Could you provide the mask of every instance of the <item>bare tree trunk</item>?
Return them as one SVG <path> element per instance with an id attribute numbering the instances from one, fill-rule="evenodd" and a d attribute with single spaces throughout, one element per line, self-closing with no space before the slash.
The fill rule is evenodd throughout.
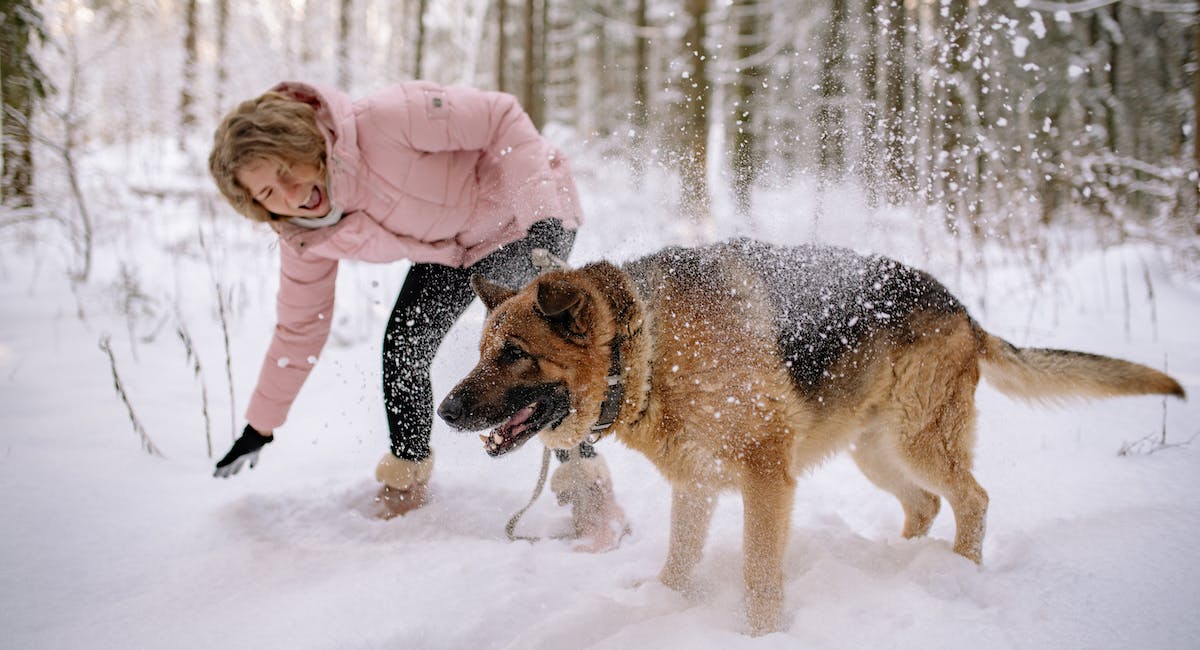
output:
<path id="1" fill-rule="evenodd" d="M 537 67 L 536 52 L 537 30 L 537 0 L 525 0 L 523 20 L 523 48 L 522 103 L 527 113 L 532 117 L 536 109 L 537 81 L 536 71 Z"/>
<path id="2" fill-rule="evenodd" d="M 1193 142 L 1193 159 L 1194 165 L 1190 179 L 1191 200 L 1193 205 L 1200 204 L 1200 71 L 1194 66 L 1200 66 L 1200 8 L 1198 7 L 1191 26 L 1193 40 L 1192 77 L 1192 102 L 1193 130 L 1191 135 Z M 1193 211 L 1192 221 L 1194 234 L 1200 235 L 1200 218 L 1197 218 Z"/>
<path id="3" fill-rule="evenodd" d="M 315 59 L 315 51 L 318 44 L 317 39 L 306 34 L 305 27 L 310 19 L 316 16 L 309 16 L 319 11 L 318 5 L 307 0 L 295 0 L 292 4 L 292 12 L 288 24 L 290 32 L 287 41 L 287 69 L 290 75 L 297 64 L 302 68 L 306 68 Z"/>
<path id="4" fill-rule="evenodd" d="M 634 102 L 632 119 L 635 133 L 632 160 L 632 166 L 635 185 L 640 188 L 645 174 L 645 157 L 647 153 L 649 101 L 648 81 L 649 67 L 649 40 L 645 37 L 648 28 L 647 7 L 647 0 L 636 0 L 633 20 L 636 30 L 634 38 L 634 56 L 633 89 Z"/>
<path id="5" fill-rule="evenodd" d="M 762 119 L 759 115 L 759 97 L 764 75 L 763 66 L 755 60 L 766 45 L 762 31 L 766 23 L 762 19 L 763 10 L 760 0 L 735 0 L 731 10 L 737 27 L 737 42 L 735 48 L 739 70 L 735 90 L 735 103 L 731 131 L 731 163 L 733 171 L 733 193 L 736 212 L 743 218 L 748 218 L 752 208 L 752 191 L 761 170 L 762 160 L 758 132 L 762 125 Z"/>
<path id="6" fill-rule="evenodd" d="M 888 190 L 886 194 L 890 201 L 897 202 L 912 192 L 912 174 L 907 159 L 905 114 L 906 110 L 905 99 L 906 78 L 908 73 L 906 55 L 908 20 L 903 0 L 886 0 L 885 11 L 885 36 L 886 46 L 883 66 L 885 87 L 883 116 L 885 133 L 885 143 L 884 159 Z"/>
<path id="7" fill-rule="evenodd" d="M 508 82 L 506 74 L 508 52 L 507 25 L 507 16 L 508 0 L 497 0 L 497 28 L 498 32 L 497 39 L 496 68 L 496 86 L 499 91 L 508 92 Z"/>
<path id="8" fill-rule="evenodd" d="M 1123 139 L 1121 135 L 1121 116 L 1122 102 L 1121 95 L 1123 90 L 1119 75 L 1124 71 L 1121 62 L 1121 56 L 1122 42 L 1117 39 L 1112 39 L 1108 64 L 1109 75 L 1109 95 L 1110 106 L 1107 125 L 1108 129 L 1109 149 L 1114 153 L 1122 152 Z M 1121 18 L 1120 5 L 1114 5 L 1109 9 L 1112 22 L 1119 25 Z"/>
<path id="9" fill-rule="evenodd" d="M 182 81 L 179 106 L 179 124 L 178 143 L 181 150 L 185 148 L 187 136 L 196 125 L 196 117 L 194 113 L 195 100 L 193 95 L 197 85 L 198 49 L 197 45 L 198 31 L 198 0 L 187 0 L 185 7 L 184 60 L 182 72 Z"/>
<path id="10" fill-rule="evenodd" d="M 907 51 L 912 63 L 906 71 L 910 78 L 905 117 L 909 134 L 907 151 L 914 191 L 923 203 L 923 210 L 935 201 L 934 195 L 941 186 L 935 182 L 936 175 L 934 168 L 940 143 L 935 141 L 937 130 L 935 112 L 939 110 L 937 82 L 937 75 L 929 72 L 939 69 L 939 53 L 936 47 L 929 47 L 928 39 L 933 39 L 938 25 L 936 14 L 941 6 L 918 2 L 911 13 L 913 42 Z"/>
<path id="11" fill-rule="evenodd" d="M 592 67 L 595 81 L 588 87 L 578 82 L 577 94 L 580 113 L 579 125 L 584 132 L 597 132 L 602 139 L 610 136 L 616 127 L 615 119 L 620 113 L 618 106 L 624 106 L 626 98 L 620 96 L 620 90 L 614 79 L 610 64 L 611 51 L 617 49 L 610 47 L 607 15 L 600 15 L 587 22 L 584 29 L 595 34 L 590 51 Z"/>
<path id="12" fill-rule="evenodd" d="M 544 7 L 536 0 L 526 0 L 524 20 L 524 55 L 522 104 L 526 112 L 539 129 L 543 126 L 545 117 L 544 106 L 543 80 L 541 75 L 542 65 L 542 33 L 544 25 Z"/>
<path id="13" fill-rule="evenodd" d="M 217 115 L 222 115 L 224 110 L 224 94 L 228 79 L 228 73 L 226 65 L 228 27 L 229 19 L 229 0 L 216 0 L 216 50 L 215 54 L 216 66 L 216 79 L 214 92 Z"/>
<path id="14" fill-rule="evenodd" d="M 32 54 L 32 41 L 34 37 L 45 40 L 45 33 L 40 12 L 30 1 L 6 2 L 7 11 L 0 11 L 0 140 L 0 161 L 2 168 L 0 175 L 0 203 L 16 208 L 30 208 L 34 206 L 33 190 L 34 174 L 32 121 L 36 102 L 46 96 L 48 85 Z"/>
<path id="15" fill-rule="evenodd" d="M 962 227 L 968 219 L 965 181 L 963 171 L 967 154 L 964 136 L 969 128 L 966 122 L 965 107 L 967 72 L 967 62 L 963 60 L 968 43 L 968 11 L 967 0 L 945 0 L 943 7 L 946 11 L 942 16 L 941 34 L 945 65 L 939 80 L 941 104 L 944 108 L 943 119 L 934 122 L 935 129 L 941 133 L 942 163 L 933 169 L 941 178 L 940 194 L 946 214 L 946 225 L 952 232 Z"/>
<path id="16" fill-rule="evenodd" d="M 337 56 L 337 83 L 340 88 L 346 91 L 350 91 L 351 77 L 350 46 L 351 41 L 352 23 L 353 0 L 341 0 L 339 7 Z"/>
<path id="17" fill-rule="evenodd" d="M 425 22 L 428 0 L 419 0 L 418 4 L 416 20 L 417 28 L 417 35 L 415 41 L 415 53 L 413 78 L 418 79 L 423 78 L 423 56 L 426 39 Z"/>
<path id="18" fill-rule="evenodd" d="M 709 136 L 709 108 L 712 92 L 707 70 L 708 53 L 706 48 L 708 0 L 686 0 L 685 11 L 689 26 L 684 36 L 687 76 L 682 80 L 683 126 L 681 135 L 679 165 L 683 184 L 681 206 L 683 214 L 703 230 L 712 227 L 711 197 L 707 179 L 707 144 Z"/>
<path id="19" fill-rule="evenodd" d="M 93 253 L 93 227 L 88 204 L 85 198 L 74 156 L 79 128 L 78 112 L 79 82 L 82 75 L 74 40 L 69 47 L 72 65 L 66 99 L 67 103 L 62 117 L 63 127 L 63 141 L 57 149 L 63 160 L 72 194 L 79 210 L 80 222 L 79 230 L 76 236 L 76 247 L 82 259 L 82 267 L 71 275 L 76 282 L 86 282 L 90 275 Z"/>
<path id="20" fill-rule="evenodd" d="M 67 223 L 71 239 L 80 260 L 80 267 L 69 272 L 73 283 L 85 283 L 89 279 L 93 254 L 93 232 L 92 221 L 80 179 L 79 169 L 74 157 L 77 140 L 84 121 L 78 110 L 78 90 L 82 73 L 77 46 L 78 36 L 72 31 L 65 29 L 62 50 L 65 55 L 68 70 L 65 105 L 60 111 L 48 106 L 45 113 L 61 124 L 54 132 L 62 138 L 55 140 L 34 131 L 29 119 L 12 110 L 5 98 L 5 154 L 9 152 L 9 127 L 22 126 L 30 144 L 35 139 L 61 157 L 72 196 L 75 200 L 79 215 L 79 225 Z M 46 92 L 41 71 L 30 58 L 25 64 L 29 68 L 16 67 L 25 77 L 30 98 L 45 98 Z M 25 7 L 21 13 L 23 17 L 32 17 L 35 23 L 33 33 L 42 36 L 41 17 L 31 7 Z M 6 93 L 8 84 L 21 80 L 6 70 L 3 76 Z M 4 189 L 9 187 L 9 168 L 6 156 Z M 0 30 L 7 32 L 10 26 L 7 22 L 0 22 Z M 9 34 L 4 33 L 0 45 L 10 42 Z M 32 201 L 27 205 L 14 205 L 14 207 L 32 207 Z M 0 14 L 5 21 L 12 17 Z M 30 24 L 25 22 L 26 36 Z M 20 61 L 15 55 L 12 60 Z"/>
<path id="21" fill-rule="evenodd" d="M 1192 136 L 1193 140 L 1193 154 L 1196 172 L 1200 174 L 1200 71 L 1192 69 L 1193 81 L 1193 102 L 1192 106 L 1194 123 Z M 1193 47 L 1195 56 L 1194 61 L 1200 65 L 1200 8 L 1198 8 L 1191 27 L 1193 39 Z M 1200 228 L 1199 220 L 1196 227 Z"/>
<path id="22" fill-rule="evenodd" d="M 388 74 L 397 80 L 406 79 L 409 72 L 405 63 L 409 44 L 408 19 L 411 4 L 411 0 L 397 0 L 387 4 L 387 19 L 391 35 L 386 44 L 386 59 L 388 67 Z"/>
<path id="23" fill-rule="evenodd" d="M 582 33 L 574 27 L 575 18 L 574 13 L 564 0 L 543 0 L 543 25 L 541 45 L 543 53 L 541 57 L 542 85 L 546 103 L 542 121 L 556 120 L 565 123 L 577 125 L 581 123 L 578 91 L 579 81 L 577 71 L 580 38 Z M 602 76 L 589 81 L 598 85 L 603 83 Z"/>
<path id="24" fill-rule="evenodd" d="M 831 0 L 829 20 L 821 50 L 821 67 L 819 79 L 820 104 L 816 115 L 819 143 L 819 169 L 821 177 L 826 180 L 842 178 L 845 168 L 845 148 L 846 128 L 844 103 L 846 92 L 845 82 L 843 78 L 846 42 L 845 36 L 846 0 Z"/>
<path id="25" fill-rule="evenodd" d="M 863 96 L 862 131 L 862 160 L 859 168 L 861 183 L 869 207 L 876 208 L 879 202 L 879 167 L 880 143 L 879 124 L 878 61 L 880 10 L 879 0 L 865 0 L 863 6 L 866 37 L 862 52 L 860 74 Z"/>

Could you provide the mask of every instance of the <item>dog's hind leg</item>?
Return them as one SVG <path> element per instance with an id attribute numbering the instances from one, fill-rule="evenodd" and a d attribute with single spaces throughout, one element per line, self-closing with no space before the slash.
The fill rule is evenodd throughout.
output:
<path id="1" fill-rule="evenodd" d="M 716 501 L 716 492 L 685 488 L 680 486 L 673 486 L 668 557 L 659 577 L 665 585 L 678 591 L 685 592 L 689 589 L 691 572 L 699 560 L 707 535 Z"/>
<path id="2" fill-rule="evenodd" d="M 779 629 L 783 598 L 783 573 L 782 564 L 786 546 L 794 494 L 795 480 L 779 469 L 751 468 L 745 477 L 743 485 L 744 523 L 744 575 L 748 617 L 752 632 L 757 635 L 771 632 Z"/>
<path id="3" fill-rule="evenodd" d="M 940 499 L 937 494 L 924 489 L 914 481 L 901 461 L 896 458 L 898 453 L 896 440 L 887 434 L 870 431 L 861 436 L 851 451 L 851 455 L 864 475 L 877 486 L 893 494 L 901 504 L 905 517 L 902 534 L 906 539 L 927 535 L 940 508 Z"/>
<path id="4" fill-rule="evenodd" d="M 902 432 L 899 441 L 900 458 L 905 462 L 910 473 L 922 486 L 945 497 L 954 512 L 956 524 L 954 551 L 978 564 L 982 558 L 982 546 L 986 525 L 986 513 L 989 499 L 987 493 L 978 483 L 972 473 L 975 413 L 973 395 L 976 381 L 962 379 L 945 394 L 949 397 L 940 404 L 932 404 L 925 426 L 910 432 Z"/>
<path id="5" fill-rule="evenodd" d="M 954 551 L 977 563 L 981 562 L 988 496 L 972 475 L 975 427 L 975 392 L 979 379 L 979 344 L 965 315 L 942 316 L 935 313 L 914 318 L 910 324 L 915 343 L 897 345 L 893 351 L 886 393 L 890 400 L 881 417 L 884 434 L 894 437 L 895 457 L 903 466 L 907 475 L 922 488 L 946 498 L 954 513 L 956 526 Z"/>

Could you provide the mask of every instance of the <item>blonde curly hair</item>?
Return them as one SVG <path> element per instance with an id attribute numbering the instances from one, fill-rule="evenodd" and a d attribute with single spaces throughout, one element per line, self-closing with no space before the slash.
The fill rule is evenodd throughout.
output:
<path id="1" fill-rule="evenodd" d="M 278 218 L 259 204 L 237 180 L 236 173 L 240 168 L 254 160 L 263 159 L 278 163 L 287 168 L 293 165 L 307 163 L 316 166 L 322 175 L 325 171 L 326 141 L 317 124 L 314 107 L 279 92 L 269 91 L 258 97 L 241 103 L 223 119 L 215 132 L 213 146 L 209 159 L 209 171 L 223 196 L 241 214 L 254 221 L 270 221 Z"/>

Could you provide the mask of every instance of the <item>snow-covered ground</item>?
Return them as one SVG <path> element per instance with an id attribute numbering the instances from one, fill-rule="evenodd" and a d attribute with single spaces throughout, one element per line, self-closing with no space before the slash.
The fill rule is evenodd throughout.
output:
<path id="1" fill-rule="evenodd" d="M 497 460 L 485 456 L 476 437 L 436 425 L 433 500 L 425 508 L 388 523 L 368 517 L 373 467 L 387 439 L 377 387 L 378 335 L 406 267 L 347 265 L 341 275 L 335 338 L 258 467 L 226 481 L 211 479 L 200 390 L 206 390 L 216 457 L 230 444 L 230 409 L 214 284 L 229 294 L 237 426 L 272 325 L 275 258 L 269 234 L 250 228 L 218 205 L 215 222 L 201 201 L 162 202 L 116 192 L 100 210 L 95 279 L 73 292 L 65 277 L 62 236 L 46 226 L 19 240 L 11 228 L 0 242 L 0 644 L 9 648 L 945 648 L 1193 648 L 1200 645 L 1200 438 L 1200 404 L 1146 397 L 1041 409 L 1013 401 L 982 385 L 977 477 L 992 496 L 984 564 L 980 568 L 951 553 L 952 517 L 945 507 L 928 539 L 901 540 L 902 511 L 841 457 L 800 481 L 786 560 L 786 630 L 761 638 L 746 637 L 741 602 L 741 504 L 731 495 L 721 501 L 697 576 L 703 594 L 685 598 L 654 581 L 667 549 L 669 487 L 645 459 L 610 440 L 600 443 L 634 532 L 618 550 L 602 555 L 575 553 L 566 541 L 508 542 L 503 525 L 530 497 L 541 456 L 537 443 Z M 1016 343 L 1088 350 L 1166 367 L 1193 394 L 1200 394 L 1200 285 L 1154 248 L 1131 246 L 1089 252 L 1083 244 L 1055 259 L 1038 282 L 1002 253 L 985 270 L 961 269 L 942 236 L 916 237 L 911 215 L 868 212 L 851 197 L 830 197 L 814 231 L 809 191 L 796 187 L 762 196 L 757 233 L 777 242 L 824 240 L 891 254 L 936 273 L 969 304 L 987 329 Z M 607 165 L 581 163 L 579 180 L 590 219 L 572 260 L 626 259 L 682 238 L 662 204 L 629 187 Z M 476 305 L 452 332 L 435 364 L 435 389 L 440 396 L 472 365 L 483 311 Z M 98 341 L 108 334 L 131 405 L 165 458 L 142 452 Z M 523 533 L 547 535 L 567 526 L 567 513 L 544 494 L 521 523 Z M 204 367 L 198 379 L 175 330 L 184 322 Z M 1146 454 L 1164 430 L 1170 447 Z M 721 221 L 722 235 L 746 230 Z"/>

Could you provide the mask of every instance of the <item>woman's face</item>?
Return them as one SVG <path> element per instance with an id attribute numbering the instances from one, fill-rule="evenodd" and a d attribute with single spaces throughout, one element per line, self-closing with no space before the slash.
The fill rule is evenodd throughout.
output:
<path id="1" fill-rule="evenodd" d="M 237 180 L 262 207 L 274 214 L 287 217 L 322 217 L 328 214 L 331 208 L 325 182 L 318 167 L 306 163 L 296 164 L 286 167 L 277 162 L 265 159 L 256 159 L 246 164 L 234 173 Z"/>

